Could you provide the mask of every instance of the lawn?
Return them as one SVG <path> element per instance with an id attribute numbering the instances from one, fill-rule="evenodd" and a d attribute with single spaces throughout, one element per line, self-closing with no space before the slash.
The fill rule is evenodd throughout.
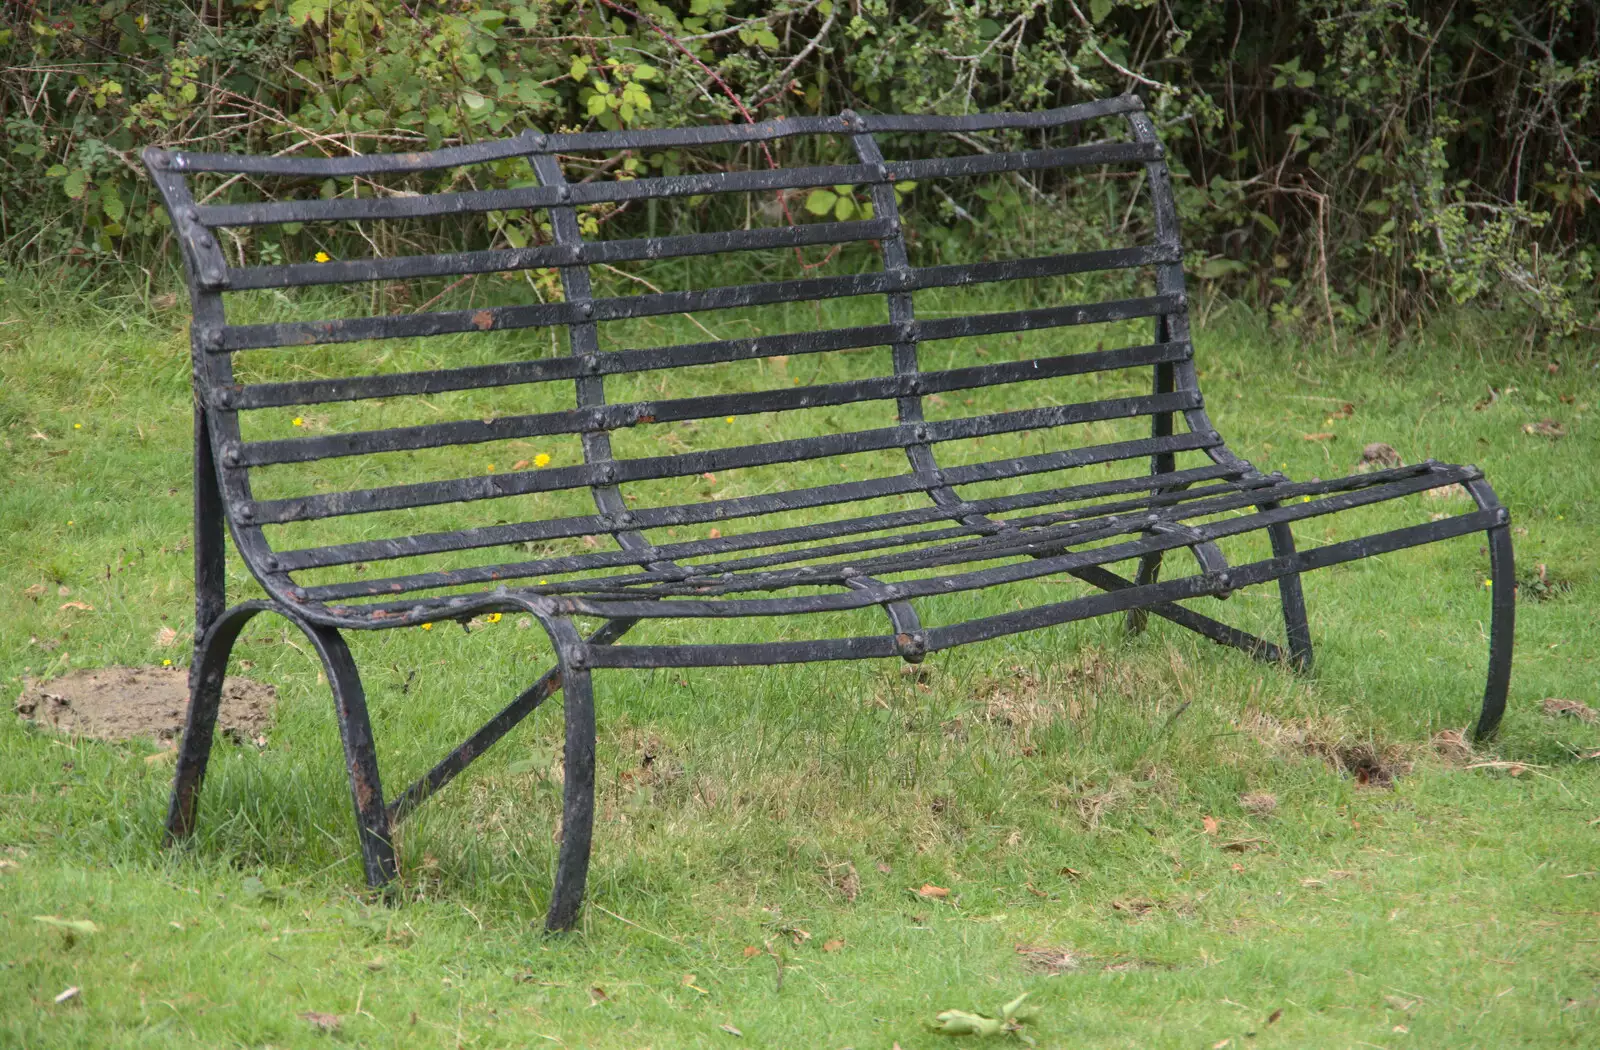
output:
<path id="1" fill-rule="evenodd" d="M 555 853 L 560 717 L 543 709 L 400 830 L 401 900 L 388 906 L 364 892 L 330 698 L 303 640 L 270 616 L 251 623 L 233 667 L 279 687 L 279 713 L 263 743 L 218 741 L 193 849 L 164 853 L 158 841 L 172 763 L 159 745 L 65 739 L 0 718 L 0 1045 L 22 1047 L 504 1046 L 921 1048 L 953 1045 L 927 1025 L 947 1008 L 990 1013 L 1025 991 L 1039 1010 L 1022 1032 L 1047 1047 L 1583 1047 L 1600 1042 L 1600 725 L 1543 711 L 1552 696 L 1600 706 L 1596 360 L 1529 350 L 1464 317 L 1395 349 L 1372 337 L 1331 347 L 1269 330 L 1239 309 L 1216 308 L 1196 336 L 1211 416 L 1239 454 L 1295 477 L 1347 474 L 1368 442 L 1388 442 L 1405 458 L 1479 463 L 1512 511 L 1523 574 L 1544 564 L 1548 585 L 1522 587 L 1511 704 L 1499 739 L 1470 753 L 1450 741 L 1476 714 L 1486 659 L 1487 563 L 1478 536 L 1339 567 L 1305 581 L 1319 663 L 1311 677 L 1251 661 L 1161 621 L 1131 640 L 1112 617 L 939 654 L 915 674 L 888 662 L 763 669 L 599 673 L 601 810 L 589 899 L 578 933 L 553 939 L 539 932 Z M 0 675 L 15 696 L 23 679 L 112 664 L 184 665 L 191 626 L 187 318 L 182 305 L 11 291 L 0 304 Z M 390 791 L 418 775 L 537 674 L 549 652 L 541 632 L 511 618 L 468 634 L 451 625 L 354 637 Z M 1276 630 L 1273 590 L 1196 606 L 1265 634 Z M 1334 529 L 1395 527 L 1459 505 L 1423 501 L 1365 511 Z M 807 364 L 806 381 L 852 375 L 860 360 L 837 353 Z M 235 562 L 230 595 L 248 597 L 253 585 Z M 1524 430 L 1549 418 L 1564 437 Z"/>

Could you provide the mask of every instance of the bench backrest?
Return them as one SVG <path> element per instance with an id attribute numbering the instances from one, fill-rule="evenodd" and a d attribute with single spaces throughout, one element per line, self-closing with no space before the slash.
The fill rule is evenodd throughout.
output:
<path id="1" fill-rule="evenodd" d="M 522 136 L 419 153 L 319 158 L 147 152 L 144 159 L 168 207 L 189 273 L 196 387 L 232 532 L 254 573 L 275 594 L 330 600 L 499 583 L 528 583 L 597 564 L 596 536 L 615 537 L 614 564 L 651 564 L 670 534 L 690 554 L 709 524 L 908 497 L 922 505 L 961 507 L 954 485 L 1018 485 L 1030 475 L 1112 462 L 1170 471 L 1179 453 L 1225 454 L 1204 413 L 1192 366 L 1178 229 L 1164 154 L 1138 98 L 1125 96 L 1045 112 L 961 117 L 839 115 L 717 127 Z M 970 215 L 942 186 L 982 176 L 1024 177 L 1069 170 L 1099 178 L 1122 172 L 1117 208 L 1141 193 L 1149 218 L 1139 244 L 912 267 L 895 184 L 937 187 L 958 230 Z M 775 221 L 720 231 L 605 240 L 583 231 L 584 206 L 628 209 L 739 192 L 782 202 Z M 791 276 L 720 287 L 698 287 L 696 257 L 858 244 L 875 244 L 882 262 L 865 271 Z M 437 253 L 374 232 L 384 223 L 477 215 L 542 217 L 546 242 Z M 1120 346 L 1054 351 L 1013 360 L 951 359 L 930 368 L 930 347 L 1106 325 L 1154 317 L 1154 336 Z M 373 258 L 232 266 L 258 227 L 353 223 L 375 247 Z M 494 274 L 523 280 L 521 301 L 393 309 L 394 284 Z M 982 394 L 1037 380 L 1090 376 L 1149 369 L 1137 392 L 1026 407 Z M 745 168 L 616 179 L 620 159 L 674 150 L 745 147 Z M 1132 275 L 1100 283 L 1090 301 L 973 300 L 977 285 L 1094 274 Z M 690 287 L 666 291 L 637 276 L 629 294 L 594 295 L 595 267 L 612 283 L 622 264 L 677 259 Z M 305 320 L 294 313 L 354 303 L 266 291 L 366 282 L 373 295 L 358 316 Z M 777 165 L 771 152 L 810 137 L 848 143 L 847 163 Z M 378 191 L 382 180 L 450 170 L 458 177 L 448 192 Z M 197 204 L 208 185 L 222 198 L 279 178 L 299 186 L 287 198 Z M 491 190 L 470 189 L 475 168 L 529 164 L 527 184 Z M 877 352 L 821 384 L 804 378 L 811 355 Z M 872 296 L 877 316 L 830 325 L 816 303 Z M 918 316 L 918 294 L 939 288 L 969 306 L 944 316 Z M 728 327 L 760 309 L 788 311 L 780 333 Z M 1116 440 L 1082 436 L 1082 428 L 1131 418 L 1143 432 Z M 1018 148 L 1017 129 L 1075 136 L 1078 145 Z M 641 347 L 604 348 L 601 332 L 611 322 L 628 323 Z M 254 323 L 228 323 L 223 296 L 246 292 Z M 767 468 L 766 480 L 726 492 L 730 473 Z M 964 415 L 927 410 L 943 398 L 993 409 Z M 854 457 L 866 465 L 819 476 L 815 461 Z M 687 314 L 700 338 L 661 340 Z M 974 136 L 1009 132 L 1011 147 L 988 151 Z M 700 365 L 743 362 L 708 386 Z M 769 422 L 787 414 L 813 420 L 804 434 Z M 879 143 L 919 150 L 922 155 L 886 160 Z M 776 440 L 736 441 L 745 423 Z M 1036 443 L 987 456 L 1020 433 Z M 1092 138 L 1082 129 L 1110 124 L 1120 138 Z M 339 406 L 355 413 L 336 425 L 318 416 Z M 812 222 L 833 195 L 853 200 Z M 568 181 L 574 163 L 604 177 Z M 559 287 L 533 278 L 546 267 L 559 271 Z M 306 179 L 333 194 L 305 200 Z M 511 333 L 487 350 L 478 333 Z M 235 370 L 247 350 L 263 363 Z M 964 441 L 980 452 L 946 456 Z M 564 406 L 540 399 L 564 389 Z"/>

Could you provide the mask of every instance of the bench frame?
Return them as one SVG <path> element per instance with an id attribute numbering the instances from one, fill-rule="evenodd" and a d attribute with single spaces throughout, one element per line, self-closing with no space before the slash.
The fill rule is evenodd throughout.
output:
<path id="1" fill-rule="evenodd" d="M 1281 474 L 1263 474 L 1229 451 L 1204 414 L 1191 357 L 1153 363 L 1151 475 L 1174 473 L 1174 415 L 1183 414 L 1199 449 L 1222 467 L 1271 539 L 1272 559 L 1229 567 L 1214 544 L 1228 530 L 1152 518 L 1128 549 L 1140 560 L 1133 580 L 1105 568 L 1105 558 L 1074 554 L 1064 539 L 1017 549 L 1098 588 L 1101 593 L 947 627 L 925 629 L 898 589 L 863 576 L 846 581 L 849 594 L 784 599 L 796 611 L 842 607 L 840 597 L 883 608 L 893 629 L 885 636 L 713 646 L 621 646 L 614 643 L 663 604 L 511 590 L 385 608 L 327 605 L 295 585 L 261 535 L 260 507 L 239 479 L 241 448 L 229 350 L 269 344 L 297 326 L 227 326 L 223 312 L 223 291 L 297 283 L 334 283 L 559 265 L 567 299 L 562 303 L 485 312 L 380 318 L 385 336 L 502 326 L 517 309 L 537 314 L 518 323 L 566 324 L 574 358 L 599 361 L 595 324 L 616 301 L 592 298 L 588 265 L 651 250 L 647 242 L 582 242 L 575 206 L 629 192 L 626 184 L 568 185 L 555 156 L 562 151 L 764 141 L 804 132 L 850 135 L 860 164 L 810 170 L 802 183 L 791 169 L 651 179 L 638 197 L 681 195 L 711 179 L 751 191 L 844 182 L 869 185 L 876 216 L 867 223 L 822 223 L 788 228 L 792 243 L 822 243 L 851 226 L 850 239 L 879 239 L 884 272 L 842 279 L 888 298 L 889 324 L 864 330 L 872 345 L 891 345 L 900 396 L 898 443 L 942 517 L 981 531 L 987 519 L 954 493 L 930 450 L 937 424 L 923 424 L 911 294 L 922 273 L 908 263 L 893 188 L 897 180 L 982 165 L 983 157 L 886 165 L 873 132 L 968 131 L 1060 124 L 1120 113 L 1129 121 L 1133 143 L 1072 147 L 1072 162 L 1143 160 L 1155 216 L 1157 247 L 1140 259 L 1157 264 L 1157 290 L 1170 308 L 1156 316 L 1156 346 L 1189 343 L 1177 215 L 1162 149 L 1138 99 L 1125 96 L 1044 113 L 955 117 L 817 117 L 741 126 L 520 137 L 417 154 L 338 158 L 245 157 L 145 151 L 144 160 L 171 216 L 183 254 L 193 308 L 196 649 L 190 671 L 191 699 L 166 822 L 169 844 L 192 835 L 230 652 L 248 620 L 267 610 L 286 617 L 312 641 L 334 695 L 367 882 L 381 888 L 397 875 L 390 829 L 547 699 L 562 691 L 565 711 L 565 778 L 561 844 L 546 926 L 557 931 L 574 925 L 583 899 L 593 830 L 596 732 L 591 669 L 747 665 L 895 656 L 918 663 L 929 651 L 1121 611 L 1136 634 L 1151 613 L 1255 657 L 1309 672 L 1313 649 L 1299 577 L 1306 570 L 1478 531 L 1487 534 L 1492 586 L 1488 679 L 1475 735 L 1491 736 L 1504 710 L 1511 666 L 1515 583 L 1508 514 L 1478 470 L 1429 463 L 1364 479 L 1291 485 Z M 541 186 L 487 194 L 516 205 L 549 209 L 556 243 L 510 252 L 479 252 L 445 270 L 434 256 L 231 270 L 211 230 L 220 226 L 295 221 L 305 217 L 384 218 L 406 215 L 407 198 L 201 206 L 190 195 L 185 174 L 198 171 L 320 176 L 426 170 L 511 156 L 530 156 Z M 476 616 L 488 612 L 524 612 L 542 624 L 554 648 L 557 664 L 421 778 L 386 803 L 360 674 L 341 633 Z M 1460 483 L 1478 511 L 1302 552 L 1295 549 L 1291 522 L 1363 503 L 1372 484 L 1417 491 Z M 1174 603 L 1276 580 L 1279 588 L 1287 645 L 1277 645 Z M 625 553 L 650 547 L 616 487 L 609 446 L 585 438 L 585 460 L 600 519 Z M 228 606 L 224 584 L 228 532 L 269 598 Z M 1160 581 L 1164 553 L 1181 548 L 1194 554 L 1200 574 Z M 599 378 L 577 379 L 578 407 L 599 416 L 606 411 Z M 697 293 L 697 310 L 738 304 L 736 288 Z M 318 323 L 337 341 L 366 337 L 359 321 Z M 603 617 L 603 626 L 585 639 L 573 624 L 576 616 Z M 983 264 L 995 274 L 1025 276 L 1024 262 Z M 778 301 L 804 300 L 813 282 L 797 281 Z M 1323 497 L 1308 511 L 1284 502 L 1301 494 Z M 714 246 L 737 234 L 694 235 Z"/>

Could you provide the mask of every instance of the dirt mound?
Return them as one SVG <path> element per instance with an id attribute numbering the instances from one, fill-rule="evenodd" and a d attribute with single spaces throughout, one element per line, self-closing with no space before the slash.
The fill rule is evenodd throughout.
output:
<path id="1" fill-rule="evenodd" d="M 43 682 L 27 678 L 16 708 L 19 717 L 60 732 L 106 740 L 122 740 L 149 736 L 166 742 L 181 736 L 188 704 L 187 671 L 180 668 L 110 667 L 75 672 Z M 277 694 L 273 686 L 247 679 L 229 677 L 224 684 L 218 730 L 236 740 L 256 742 L 271 722 Z"/>

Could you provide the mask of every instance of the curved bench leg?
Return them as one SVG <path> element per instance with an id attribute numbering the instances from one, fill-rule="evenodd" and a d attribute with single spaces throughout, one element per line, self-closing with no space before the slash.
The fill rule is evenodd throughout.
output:
<path id="1" fill-rule="evenodd" d="M 574 926 L 584 897 L 589 866 L 594 819 L 596 720 L 590 673 L 575 666 L 563 654 L 562 686 L 565 718 L 564 783 L 562 834 L 555 881 L 546 920 L 546 930 L 553 932 L 569 930 Z"/>
<path id="2" fill-rule="evenodd" d="M 303 624 L 321 658 L 333 693 L 355 813 L 366 879 L 370 887 L 381 888 L 396 875 L 396 863 L 379 774 L 376 751 L 360 676 L 343 637 L 335 629 Z"/>
<path id="3" fill-rule="evenodd" d="M 207 768 L 229 655 L 244 625 L 264 608 L 255 604 L 246 604 L 228 610 L 215 618 L 208 629 L 198 640 L 189 675 L 190 697 L 185 727 L 180 743 L 166 826 L 165 844 L 171 845 L 190 836 L 194 832 L 198 796 Z"/>
<path id="4" fill-rule="evenodd" d="M 263 611 L 278 611 L 303 631 L 315 647 L 333 691 L 356 813 L 365 872 L 369 885 L 380 887 L 395 877 L 395 862 L 378 772 L 376 754 L 360 679 L 347 646 L 337 631 L 308 624 L 265 602 L 246 602 L 219 615 L 198 644 L 190 676 L 191 694 L 185 730 L 180 745 L 166 827 L 166 842 L 169 846 L 189 837 L 195 829 L 198 797 L 208 764 L 229 655 L 247 621 Z"/>
<path id="5" fill-rule="evenodd" d="M 1144 586 L 1157 583 L 1162 565 L 1164 551 L 1154 551 L 1141 556 L 1135 580 L 1135 585 Z M 1148 610 L 1141 608 L 1129 610 L 1126 617 L 1126 632 L 1131 636 L 1141 634 L 1148 625 Z"/>
<path id="6" fill-rule="evenodd" d="M 1473 739 L 1480 742 L 1493 738 L 1504 713 L 1508 696 L 1514 638 L 1516 583 L 1509 515 L 1486 480 L 1467 482 L 1465 486 L 1481 509 L 1499 511 L 1499 524 L 1486 532 L 1489 547 L 1492 597 L 1490 626 L 1489 659 L 1485 692 L 1478 722 L 1473 732 Z"/>
<path id="7" fill-rule="evenodd" d="M 1292 666 L 1298 671 L 1309 673 L 1313 666 L 1313 650 L 1300 576 L 1297 572 L 1279 578 L 1278 583 L 1285 626 L 1288 658 Z M 1295 554 L 1295 545 L 1291 529 L 1287 523 L 1278 523 L 1267 528 L 1274 557 L 1288 557 Z M 1277 504 L 1264 505 L 1264 509 L 1274 509 Z"/>

